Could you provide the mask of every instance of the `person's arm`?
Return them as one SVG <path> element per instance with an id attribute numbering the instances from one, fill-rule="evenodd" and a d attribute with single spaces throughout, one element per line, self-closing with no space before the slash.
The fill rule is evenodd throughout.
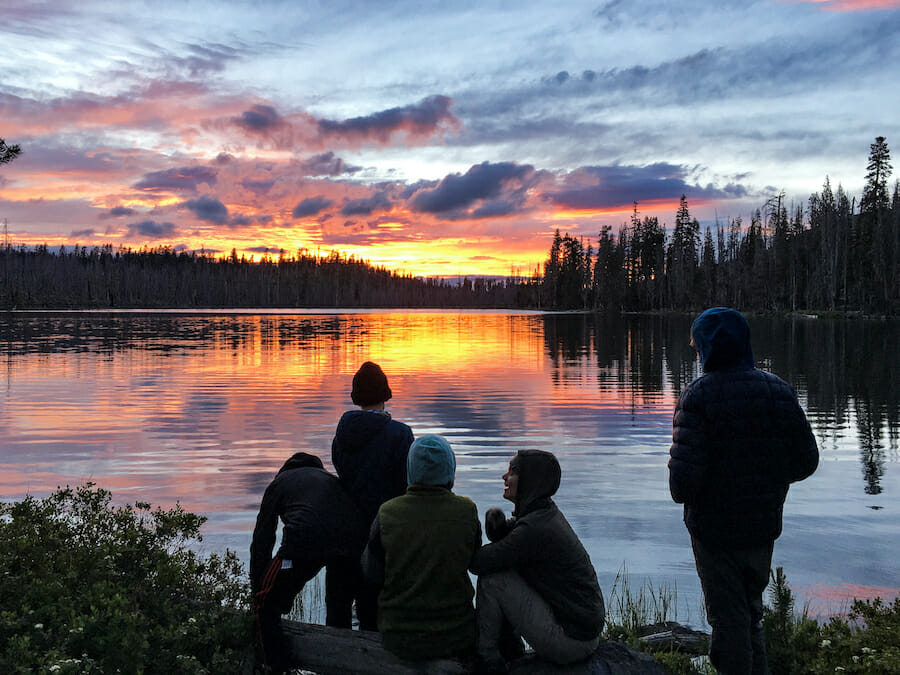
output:
<path id="1" fill-rule="evenodd" d="M 251 589 L 255 593 L 258 589 L 266 572 L 272 561 L 272 552 L 276 538 L 278 518 L 276 501 L 271 485 L 266 490 L 263 497 L 257 519 L 252 538 L 250 553 L 250 573 Z"/>
<path id="2" fill-rule="evenodd" d="M 526 522 L 520 519 L 507 535 L 498 541 L 486 545 L 477 550 L 473 557 L 469 570 L 476 575 L 487 574 L 513 568 L 519 565 L 526 564 L 531 560 L 532 543 L 531 530 Z"/>
<path id="3" fill-rule="evenodd" d="M 691 503 L 704 487 L 708 466 L 708 454 L 704 420 L 704 416 L 698 402 L 696 393 L 690 387 L 682 395 L 676 407 L 673 419 L 673 441 L 670 448 L 669 473 L 669 486 L 672 499 L 677 503 Z"/>
<path id="4" fill-rule="evenodd" d="M 794 393 L 795 414 L 796 418 L 793 425 L 794 437 L 791 447 L 792 452 L 789 467 L 790 474 L 788 478 L 789 482 L 795 482 L 803 480 L 813 474 L 817 468 L 819 461 L 819 453 L 816 441 L 810 425 Z"/>
<path id="5" fill-rule="evenodd" d="M 361 563 L 363 575 L 367 585 L 377 588 L 381 588 L 384 584 L 385 566 L 385 554 L 380 535 L 380 517 L 376 515 L 371 526 L 369 540 L 361 558 Z"/>

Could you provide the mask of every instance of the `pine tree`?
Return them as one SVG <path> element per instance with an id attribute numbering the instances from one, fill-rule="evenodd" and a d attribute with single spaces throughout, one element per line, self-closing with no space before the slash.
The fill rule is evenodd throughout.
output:
<path id="1" fill-rule="evenodd" d="M 880 210 L 889 208 L 890 204 L 889 193 L 887 188 L 892 169 L 890 161 L 890 154 L 885 137 L 879 136 L 870 147 L 870 153 L 867 166 L 866 182 L 860 204 L 860 213 L 877 214 Z"/>
<path id="2" fill-rule="evenodd" d="M 4 139 L 0 137 L 0 164 L 9 163 L 18 157 L 21 153 L 21 149 L 19 145 L 7 145 Z"/>

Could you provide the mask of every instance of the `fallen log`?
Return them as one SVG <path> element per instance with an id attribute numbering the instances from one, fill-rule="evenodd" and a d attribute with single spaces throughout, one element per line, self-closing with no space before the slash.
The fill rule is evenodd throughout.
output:
<path id="1" fill-rule="evenodd" d="M 399 675 L 459 675 L 470 672 L 469 665 L 455 660 L 443 659 L 413 663 L 402 660 L 385 649 L 377 632 L 345 630 L 319 625 L 282 620 L 282 624 L 288 651 L 294 667 L 324 675 L 345 675 L 352 672 L 361 675 L 379 675 L 389 673 Z M 510 674 L 515 675 L 665 675 L 666 671 L 651 655 L 635 651 L 623 644 L 614 642 L 602 642 L 590 661 L 563 667 L 542 660 L 532 653 L 510 664 Z"/>
<path id="2" fill-rule="evenodd" d="M 705 633 L 693 630 L 675 622 L 663 622 L 644 627 L 641 631 L 640 641 L 650 649 L 656 651 L 676 651 L 687 654 L 696 655 L 704 655 L 708 653 L 710 635 Z"/>

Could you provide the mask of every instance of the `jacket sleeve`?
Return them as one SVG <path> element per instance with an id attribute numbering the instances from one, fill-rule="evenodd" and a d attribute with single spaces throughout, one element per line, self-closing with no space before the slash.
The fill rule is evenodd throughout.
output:
<path id="1" fill-rule="evenodd" d="M 361 557 L 361 563 L 363 575 L 367 585 L 376 588 L 380 588 L 384 585 L 385 567 L 385 554 L 380 535 L 380 517 L 376 516 L 372 523 L 370 530 L 369 541 Z"/>
<path id="2" fill-rule="evenodd" d="M 704 486 L 708 469 L 709 461 L 704 417 L 695 391 L 690 386 L 682 395 L 676 407 L 673 419 L 673 440 L 670 450 L 670 458 L 668 463 L 670 492 L 673 500 L 677 503 L 692 503 Z"/>
<path id="3" fill-rule="evenodd" d="M 250 572 L 251 590 L 256 591 L 272 560 L 272 552 L 276 538 L 277 525 L 278 521 L 277 502 L 271 484 L 266 490 L 263 497 L 252 538 L 250 553 Z"/>
<path id="4" fill-rule="evenodd" d="M 794 482 L 801 481 L 813 474 L 817 468 L 819 460 L 819 453 L 814 435 L 807 419 L 794 394 L 794 400 L 796 407 L 796 420 L 794 424 L 794 439 L 791 446 L 793 451 L 790 460 L 788 482 Z"/>
<path id="5" fill-rule="evenodd" d="M 469 570 L 476 575 L 493 573 L 526 564 L 532 560 L 530 541 L 531 537 L 531 532 L 526 521 L 518 520 L 514 528 L 503 538 L 495 542 L 483 546 L 475 552 Z"/>

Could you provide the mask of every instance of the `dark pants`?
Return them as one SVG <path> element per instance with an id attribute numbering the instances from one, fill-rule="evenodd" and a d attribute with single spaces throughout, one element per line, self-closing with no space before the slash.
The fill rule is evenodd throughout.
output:
<path id="1" fill-rule="evenodd" d="M 773 542 L 756 546 L 737 548 L 716 547 L 704 544 L 692 536 L 692 544 L 696 565 L 704 596 L 708 622 L 712 629 L 709 658 L 721 675 L 765 675 L 768 671 L 762 618 L 763 614 L 763 593 L 768 583 L 773 549 Z"/>
<path id="2" fill-rule="evenodd" d="M 328 560 L 306 561 L 294 560 L 290 568 L 282 569 L 282 559 L 275 556 L 254 596 L 257 630 L 256 640 L 262 660 L 276 673 L 284 672 L 290 665 L 290 659 L 281 633 L 281 616 L 290 612 L 297 594 L 301 592 L 306 583 L 316 576 L 322 567 L 326 567 L 326 625 L 349 629 L 352 625 L 352 608 L 354 599 L 357 604 L 357 615 L 361 630 L 376 630 L 377 596 L 363 585 L 359 561 L 355 558 L 335 558 Z"/>

